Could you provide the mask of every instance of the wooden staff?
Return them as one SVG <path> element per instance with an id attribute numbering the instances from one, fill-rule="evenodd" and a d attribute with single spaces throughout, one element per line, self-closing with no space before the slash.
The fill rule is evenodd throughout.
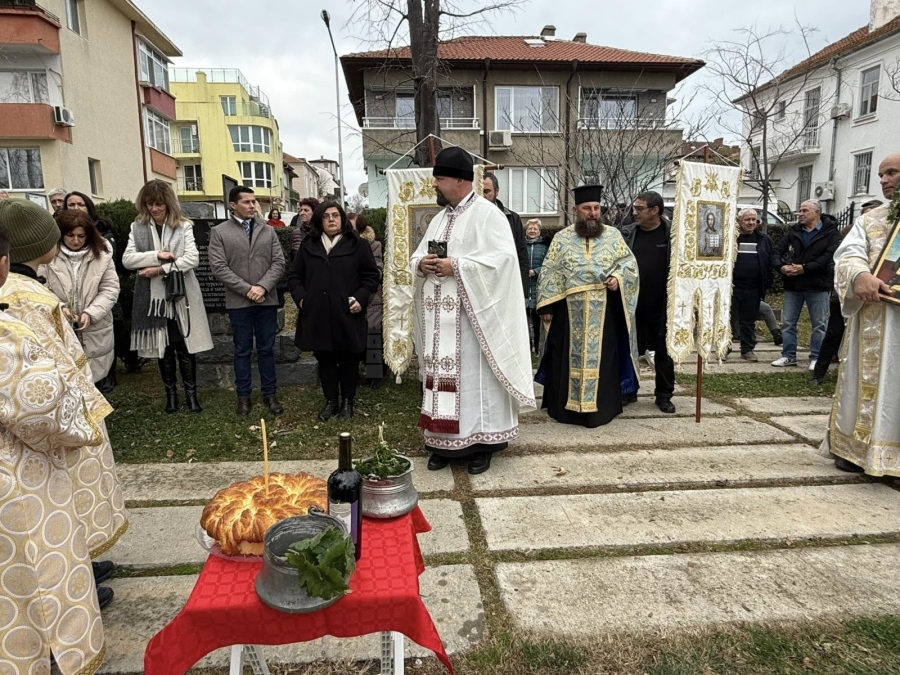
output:
<path id="1" fill-rule="evenodd" d="M 266 496 L 269 494 L 269 473 L 268 450 L 266 424 L 265 419 L 260 419 L 262 434 L 264 457 L 264 477 Z"/>
<path id="2" fill-rule="evenodd" d="M 700 423 L 701 419 L 701 404 L 702 392 L 703 370 L 703 358 L 698 352 L 697 369 L 697 374 L 695 395 L 696 399 L 695 420 L 696 423 Z"/>

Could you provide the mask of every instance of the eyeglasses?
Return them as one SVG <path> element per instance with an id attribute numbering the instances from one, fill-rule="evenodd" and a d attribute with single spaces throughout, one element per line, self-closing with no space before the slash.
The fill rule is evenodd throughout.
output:
<path id="1" fill-rule="evenodd" d="M 340 220 L 341 218 L 340 214 L 338 213 L 326 213 L 324 214 L 323 215 L 323 220 Z"/>

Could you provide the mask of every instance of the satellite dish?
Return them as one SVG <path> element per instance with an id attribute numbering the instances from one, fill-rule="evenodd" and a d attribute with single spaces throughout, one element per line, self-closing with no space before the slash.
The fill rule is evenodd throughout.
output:
<path id="1" fill-rule="evenodd" d="M 361 196 L 365 198 L 368 198 L 369 187 L 366 181 L 359 186 L 358 191 Z"/>

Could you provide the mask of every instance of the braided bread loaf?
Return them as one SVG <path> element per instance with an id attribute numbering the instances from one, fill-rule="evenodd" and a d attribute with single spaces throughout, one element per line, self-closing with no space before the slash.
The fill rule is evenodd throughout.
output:
<path id="1" fill-rule="evenodd" d="M 245 554 L 261 555 L 263 551 L 263 537 L 268 528 L 275 523 L 288 517 L 307 514 L 309 507 L 314 505 L 327 511 L 327 492 L 326 481 L 302 472 L 297 474 L 269 473 L 269 492 L 267 495 L 264 476 L 257 476 L 246 482 L 237 483 L 217 492 L 201 514 L 201 525 L 209 536 L 217 541 L 223 553 L 228 555 Z"/>

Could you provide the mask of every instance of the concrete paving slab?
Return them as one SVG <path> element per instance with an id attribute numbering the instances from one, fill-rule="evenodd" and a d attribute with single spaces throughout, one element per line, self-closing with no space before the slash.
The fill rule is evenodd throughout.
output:
<path id="1" fill-rule="evenodd" d="M 132 501 L 208 500 L 219 490 L 239 481 L 262 474 L 262 462 L 222 462 L 216 463 L 128 464 L 117 465 L 117 473 L 122 484 L 125 498 Z M 427 458 L 413 458 L 414 467 L 414 481 L 418 492 L 425 493 L 454 490 L 452 472 L 431 472 L 426 469 Z M 303 471 L 326 479 L 336 467 L 336 462 L 329 460 L 298 460 L 270 462 L 270 471 L 289 473 Z"/>
<path id="2" fill-rule="evenodd" d="M 607 425 L 594 429 L 562 424 L 522 424 L 519 436 L 510 446 L 522 450 L 536 450 L 593 448 L 650 447 L 714 444 L 720 445 L 771 442 L 794 442 L 794 438 L 770 425 L 745 417 L 704 417 L 698 425 L 692 418 L 679 418 L 671 415 L 661 418 L 630 419 L 618 418 Z"/>
<path id="3" fill-rule="evenodd" d="M 900 533 L 900 515 L 897 492 L 883 484 L 854 484 L 850 485 L 731 489 L 475 499 L 490 550 L 535 550 L 553 548 L 647 546 L 687 543 L 727 543 L 748 540 L 791 540 Z"/>
<path id="4" fill-rule="evenodd" d="M 900 611 L 900 600 L 895 581 L 900 573 L 900 545 L 863 546 L 850 546 L 736 553 L 688 554 L 498 564 L 496 574 L 502 598 L 514 622 L 526 630 L 555 633 L 559 635 L 589 636 L 609 632 L 643 632 L 735 622 L 806 621 L 829 617 L 896 614 Z"/>
<path id="5" fill-rule="evenodd" d="M 779 444 L 781 445 L 717 446 L 697 448 L 648 449 L 610 453 L 579 453 L 567 452 L 518 456 L 497 454 L 488 472 L 469 478 L 475 493 L 489 493 L 500 490 L 547 489 L 567 490 L 588 487 L 596 488 L 639 489 L 650 487 L 671 487 L 676 490 L 680 484 L 707 484 L 711 486 L 758 481 L 817 479 L 846 475 L 836 469 L 833 463 L 810 446 L 801 444 Z"/>
<path id="6" fill-rule="evenodd" d="M 779 397 L 757 398 L 738 398 L 733 400 L 735 404 L 752 412 L 764 414 L 781 415 L 830 414 L 834 400 L 830 397 L 824 397 L 808 396 L 806 397 Z"/>
<path id="7" fill-rule="evenodd" d="M 113 579 L 109 584 L 115 591 L 115 600 L 103 614 L 108 653 L 99 673 L 143 673 L 143 655 L 148 641 L 182 609 L 196 581 L 196 576 Z M 485 637 L 486 631 L 482 602 L 473 567 L 468 564 L 428 568 L 420 578 L 421 595 L 436 625 L 448 653 L 453 654 L 471 648 Z M 380 658 L 380 635 L 374 634 L 360 638 L 342 639 L 328 637 L 304 643 L 274 647 L 263 647 L 263 654 L 270 663 L 306 663 L 321 660 L 359 660 Z M 230 650 L 221 648 L 201 660 L 196 667 L 221 667 L 228 665 Z M 406 657 L 421 657 L 432 654 L 406 639 Z"/>
<path id="8" fill-rule="evenodd" d="M 203 507 L 154 507 L 129 509 L 130 524 L 129 529 L 111 551 L 111 558 L 120 564 L 143 568 L 204 562 L 208 554 L 196 540 L 196 533 Z M 432 526 L 432 532 L 423 535 L 420 541 L 423 553 L 427 555 L 441 553 L 468 551 L 469 543 L 459 501 L 442 500 L 419 500 L 423 511 Z"/>
<path id="9" fill-rule="evenodd" d="M 775 368 L 770 365 L 771 361 L 759 354 L 760 360 L 756 363 L 744 361 L 733 352 L 722 364 L 714 360 L 704 361 L 704 374 L 714 375 L 719 374 L 740 374 L 755 373 L 772 374 L 780 371 L 797 372 L 798 381 L 801 377 L 805 380 L 809 374 L 806 370 L 805 366 L 797 368 Z M 686 361 L 676 366 L 676 373 L 692 375 L 696 373 L 696 362 Z M 772 354 L 772 360 L 778 358 L 778 354 Z"/>
<path id="10" fill-rule="evenodd" d="M 674 415 L 661 412 L 655 404 L 653 396 L 640 396 L 637 401 L 625 407 L 618 419 L 635 419 L 655 417 L 669 418 L 673 417 L 693 417 L 695 413 L 696 397 L 690 396 L 674 396 L 672 400 L 677 409 Z M 702 415 L 720 415 L 734 413 L 734 409 L 722 404 L 703 398 L 702 405 Z M 545 411 L 539 408 L 534 411 L 520 415 L 520 420 L 524 423 L 535 423 L 554 422 Z"/>
<path id="11" fill-rule="evenodd" d="M 772 417 L 771 421 L 781 425 L 800 435 L 800 436 L 809 441 L 817 444 L 821 443 L 824 438 L 827 431 L 830 417 L 827 415 L 810 415 L 806 416 L 786 416 Z"/>

